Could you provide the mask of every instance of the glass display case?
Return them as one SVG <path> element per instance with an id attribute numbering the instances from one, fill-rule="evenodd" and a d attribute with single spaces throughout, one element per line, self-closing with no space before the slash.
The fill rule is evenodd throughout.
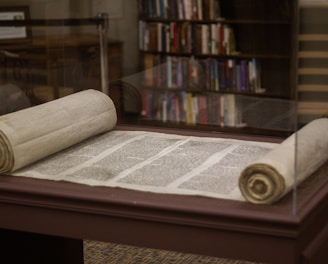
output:
<path id="1" fill-rule="evenodd" d="M 261 0 L 164 1 L 143 0 L 123 2 L 136 12 L 112 18 L 107 12 L 94 14 L 86 7 L 97 5 L 86 0 L 77 12 L 73 7 L 75 1 L 59 4 L 67 16 L 49 17 L 49 13 L 37 12 L 43 8 L 47 11 L 54 3 L 30 0 L 29 5 L 0 5 L 0 154 L 0 208 L 9 218 L 0 221 L 0 229 L 35 233 L 66 238 L 81 248 L 81 241 L 89 239 L 259 262 L 282 263 L 296 263 L 326 259 L 328 208 L 328 160 L 327 33 L 326 4 L 292 0 L 267 1 Z M 37 218 L 45 222 L 44 226 L 37 225 Z M 28 215 L 25 223 L 17 221 Z M 80 251 L 75 261 L 81 263 Z M 92 230 L 85 228 L 91 224 L 95 226 Z M 59 224 L 51 219 L 61 219 Z"/>

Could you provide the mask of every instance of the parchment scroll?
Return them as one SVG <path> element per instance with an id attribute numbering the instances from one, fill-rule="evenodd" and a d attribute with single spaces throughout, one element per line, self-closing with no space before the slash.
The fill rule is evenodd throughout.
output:
<path id="1" fill-rule="evenodd" d="M 71 146 L 95 135 L 111 130 L 116 124 L 117 119 L 114 105 L 111 99 L 105 93 L 91 89 L 80 92 L 46 103 L 23 110 L 0 116 L 0 173 L 10 172 Z"/>
<path id="2" fill-rule="evenodd" d="M 303 181 L 328 160 L 328 118 L 321 118 L 312 121 L 282 142 L 279 146 L 274 149 L 261 158 L 250 164 L 242 171 L 239 180 L 239 187 L 244 197 L 249 201 L 256 204 L 271 204 L 278 200 L 289 191 L 293 188 L 294 184 L 298 184 Z"/>

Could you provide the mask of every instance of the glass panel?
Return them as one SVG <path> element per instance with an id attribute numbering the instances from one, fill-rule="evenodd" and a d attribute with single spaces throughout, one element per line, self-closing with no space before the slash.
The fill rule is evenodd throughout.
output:
<path id="1" fill-rule="evenodd" d="M 298 45 L 298 124 L 300 129 L 296 136 L 295 182 L 302 181 L 303 176 L 307 176 L 303 183 L 295 187 L 295 197 L 297 195 L 296 212 L 302 208 L 310 200 L 315 201 L 320 190 L 327 182 L 327 178 L 328 142 L 327 138 L 328 120 L 328 91 L 327 87 L 328 83 L 327 75 L 328 63 L 328 58 L 327 54 L 328 50 L 328 22 L 326 14 L 328 7 L 326 3 L 315 1 L 300 1 L 298 13 L 299 17 Z"/>
<path id="2" fill-rule="evenodd" d="M 109 3 L 102 6 L 100 1 L 96 4 L 89 1 L 28 1 L 27 9 L 21 9 L 23 1 L 1 1 L 18 9 L 2 10 L 6 15 L 14 10 L 35 21 L 45 20 L 46 25 L 32 25 L 25 28 L 26 35 L 15 32 L 13 37 L 1 40 L 1 71 L 2 77 L 1 114 L 46 102 L 86 89 L 103 90 L 102 84 L 108 80 L 108 93 L 115 103 L 120 125 L 136 125 L 148 128 L 174 128 L 182 131 L 189 130 L 221 134 L 258 136 L 282 141 L 292 135 L 296 136 L 295 150 L 289 166 L 293 164 L 293 176 L 288 183 L 290 194 L 294 196 L 291 213 L 296 213 L 301 206 L 316 193 L 316 187 L 306 187 L 299 197 L 298 187 L 301 144 L 303 134 L 293 133 L 313 120 L 327 115 L 328 109 L 327 104 L 326 71 L 328 64 L 326 58 L 327 37 L 325 16 L 310 5 L 298 7 L 298 0 L 267 1 L 249 0 L 247 4 L 244 0 L 229 0 L 213 1 L 214 6 L 196 6 L 190 14 L 186 5 L 184 13 L 174 4 L 167 9 L 151 5 L 151 1 L 132 1 L 128 3 L 134 7 L 124 9 L 120 4 Z M 102 71 L 102 58 L 98 25 L 85 25 L 86 19 L 94 19 L 99 11 L 108 11 L 109 23 L 107 50 L 108 60 L 107 78 Z M 324 182 L 324 177 L 318 178 L 309 184 L 318 186 Z M 66 25 L 69 18 L 80 25 Z M 54 21 L 59 24 L 51 25 Z M 112 15 L 111 8 L 115 11 Z"/>
<path id="3" fill-rule="evenodd" d="M 171 126 L 175 127 L 181 125 L 192 126 L 196 129 L 202 128 L 206 129 L 206 124 L 210 130 L 224 130 L 231 131 L 235 128 L 235 132 L 241 132 L 249 130 L 250 133 L 262 130 L 272 135 L 289 135 L 295 129 L 296 105 L 295 101 L 269 97 L 259 94 L 247 95 L 240 92 L 226 92 L 214 91 L 198 88 L 209 81 L 203 76 L 206 74 L 201 74 L 198 81 L 199 84 L 194 84 L 195 89 L 191 88 L 171 87 L 172 77 L 168 77 L 166 73 L 161 74 L 172 67 L 165 63 L 149 69 L 140 73 L 122 78 L 120 84 L 123 88 L 124 106 L 127 112 L 141 112 L 138 121 L 146 124 L 155 121 L 157 125 Z M 177 72 L 177 79 L 184 78 L 181 72 Z M 153 85 L 147 84 L 148 81 L 157 83 L 155 89 Z M 137 92 L 140 102 L 135 101 Z M 117 84 L 113 84 L 114 89 Z"/>

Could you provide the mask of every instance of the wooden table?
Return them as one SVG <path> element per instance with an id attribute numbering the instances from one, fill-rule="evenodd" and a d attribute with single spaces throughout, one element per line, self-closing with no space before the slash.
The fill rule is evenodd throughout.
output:
<path id="1" fill-rule="evenodd" d="M 39 246 L 43 244 L 43 250 L 49 258 L 46 263 L 56 263 L 55 256 L 62 256 L 59 263 L 83 263 L 82 241 L 86 239 L 191 253 L 259 262 L 286 264 L 297 263 L 323 263 L 328 257 L 328 184 L 326 179 L 328 174 L 328 163 L 315 174 L 319 177 L 312 177 L 298 189 L 296 201 L 298 209 L 293 212 L 293 195 L 289 194 L 274 205 L 254 205 L 249 203 L 202 197 L 150 193 L 117 188 L 95 187 L 65 182 L 57 182 L 9 176 L 0 176 L 0 226 L 3 230 L 4 236 L 30 240 L 38 246 L 31 249 L 16 241 L 14 249 L 17 255 L 21 250 L 27 252 L 33 257 L 33 251 L 39 252 Z M 12 245 L 3 240 L 1 247 L 3 252 L 10 252 Z M 235 138 L 250 138 L 238 135 Z M 181 131 L 186 134 L 195 132 Z"/>

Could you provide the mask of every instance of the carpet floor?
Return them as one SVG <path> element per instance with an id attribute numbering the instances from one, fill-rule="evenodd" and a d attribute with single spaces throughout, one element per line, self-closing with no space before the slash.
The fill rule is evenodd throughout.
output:
<path id="1" fill-rule="evenodd" d="M 191 254 L 185 254 L 173 251 L 159 250 L 128 246 L 124 245 L 100 242 L 92 241 L 84 241 L 84 263 L 87 264 L 163 264 L 227 264 L 253 264 L 255 263 L 239 260 L 231 260 Z"/>

